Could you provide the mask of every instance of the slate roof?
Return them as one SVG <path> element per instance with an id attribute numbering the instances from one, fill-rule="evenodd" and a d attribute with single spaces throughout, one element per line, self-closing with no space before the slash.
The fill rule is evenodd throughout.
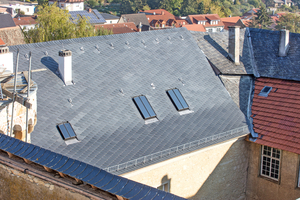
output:
<path id="1" fill-rule="evenodd" d="M 237 74 L 253 74 L 252 64 L 252 60 L 250 52 L 250 45 L 248 39 L 247 41 L 246 29 L 240 29 L 240 65 L 236 65 L 228 59 L 228 32 L 215 32 L 211 33 L 203 32 L 191 32 L 198 45 L 203 52 L 214 67 L 216 67 L 221 74 L 230 74 L 228 75 Z"/>
<path id="2" fill-rule="evenodd" d="M 228 93 L 214 73 L 190 33 L 184 28 L 141 32 L 39 43 L 22 45 L 10 47 L 10 51 L 16 52 L 19 47 L 21 53 L 19 64 L 20 71 L 27 68 L 28 62 L 23 55 L 32 50 L 32 69 L 48 68 L 48 71 L 36 72 L 32 78 L 38 85 L 37 98 L 37 124 L 34 131 L 31 135 L 31 142 L 44 148 L 98 167 L 108 170 L 115 174 L 120 174 L 198 149 L 249 133 L 243 114 L 231 99 Z M 58 51 L 63 48 L 72 50 L 73 79 L 76 85 L 65 86 L 57 74 L 58 62 Z M 136 95 L 146 95 L 158 118 L 158 121 L 146 125 L 132 99 Z M 190 107 L 191 113 L 180 115 L 174 107 L 166 93 L 167 89 L 178 88 Z M 70 145 L 66 145 L 56 128 L 56 124 L 68 120 L 72 125 L 80 142 Z"/>
<path id="3" fill-rule="evenodd" d="M 106 172 L 106 171 L 77 160 L 72 159 L 57 153 L 41 148 L 38 146 L 26 143 L 17 139 L 1 134 L 0 135 L 0 149 L 3 151 L 8 152 L 21 158 L 24 158 L 38 165 L 47 167 L 51 169 L 82 181 L 87 184 L 93 185 L 103 191 L 129 199 L 134 200 L 149 200 L 155 198 L 159 199 L 178 200 L 184 200 L 184 198 L 168 193 L 128 179 Z M 102 194 L 106 196 L 107 193 Z"/>
<path id="4" fill-rule="evenodd" d="M 254 131 L 258 134 L 255 143 L 272 147 L 300 154 L 300 149 L 299 145 L 300 141 L 300 103 L 300 82 L 287 80 L 267 78 L 258 78 L 255 82 L 255 86 L 252 109 L 252 114 Z M 259 96 L 260 91 L 265 87 L 263 86 L 269 86 L 273 88 L 267 97 Z"/>
<path id="5" fill-rule="evenodd" d="M 133 22 L 136 26 L 137 27 L 139 26 L 140 22 L 141 22 L 143 26 L 142 27 L 142 31 L 148 31 L 149 29 L 150 24 L 149 23 L 145 14 L 146 13 L 137 13 L 135 14 L 125 14 L 121 15 L 122 20 L 120 18 L 119 22 Z"/>
<path id="6" fill-rule="evenodd" d="M 119 19 L 120 17 L 106 13 L 100 13 L 103 17 L 105 20 L 110 19 Z"/>
<path id="7" fill-rule="evenodd" d="M 0 23 L 1 21 L 0 26 L 0 28 L 14 27 L 16 26 L 10 14 L 0 14 Z"/>
<path id="8" fill-rule="evenodd" d="M 282 79 L 296 80 L 300 81 L 300 70 L 299 66 L 300 62 L 299 60 L 300 54 L 300 34 L 290 33 L 289 44 L 290 46 L 287 57 L 279 57 L 278 55 L 279 47 L 280 31 L 272 31 L 261 29 L 256 29 L 250 28 L 250 32 L 251 38 L 257 70 L 261 77 L 277 78 Z"/>

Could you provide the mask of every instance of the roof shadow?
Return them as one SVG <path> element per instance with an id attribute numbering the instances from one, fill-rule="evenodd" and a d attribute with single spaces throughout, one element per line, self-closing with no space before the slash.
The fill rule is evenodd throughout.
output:
<path id="1" fill-rule="evenodd" d="M 58 64 L 52 57 L 48 56 L 47 57 L 43 57 L 41 60 L 41 63 L 46 66 L 49 70 L 53 72 L 53 74 L 55 74 L 59 79 L 63 81 L 59 72 L 58 68 Z"/>
<path id="2" fill-rule="evenodd" d="M 211 37 L 210 35 L 204 35 L 204 39 L 209 43 L 210 43 L 210 45 L 216 49 L 220 53 L 225 57 L 227 58 L 228 56 L 228 52 L 224 49 L 212 38 Z"/>

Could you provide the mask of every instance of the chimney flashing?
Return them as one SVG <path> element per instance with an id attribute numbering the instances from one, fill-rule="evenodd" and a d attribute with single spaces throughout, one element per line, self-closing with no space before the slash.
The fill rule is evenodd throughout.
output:
<path id="1" fill-rule="evenodd" d="M 279 52 L 278 56 L 283 57 L 287 56 L 287 55 L 289 48 L 289 30 L 283 29 L 281 30 L 280 31 L 280 35 L 279 48 Z"/>
<path id="2" fill-rule="evenodd" d="M 236 65 L 240 65 L 239 57 L 240 49 L 240 26 L 231 26 L 227 27 L 229 28 L 228 47 L 228 54 L 231 59 L 232 59 L 235 64 Z"/>

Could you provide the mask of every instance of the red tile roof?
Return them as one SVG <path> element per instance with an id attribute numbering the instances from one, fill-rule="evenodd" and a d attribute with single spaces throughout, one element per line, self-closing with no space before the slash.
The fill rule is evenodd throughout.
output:
<path id="1" fill-rule="evenodd" d="M 174 16 L 174 15 L 167 11 L 163 9 L 154 9 L 150 10 L 140 11 L 142 13 L 149 13 L 153 15 L 155 12 L 155 15 L 165 15 Z"/>
<path id="2" fill-rule="evenodd" d="M 16 25 L 30 25 L 37 24 L 35 17 L 36 16 L 31 16 L 33 17 L 27 17 L 13 18 L 14 21 Z"/>
<path id="3" fill-rule="evenodd" d="M 6 45 L 4 41 L 0 38 L 0 44 L 1 46 Z"/>
<path id="4" fill-rule="evenodd" d="M 287 80 L 264 78 L 258 78 L 255 82 L 255 86 L 252 110 L 252 114 L 254 130 L 259 135 L 255 143 L 272 147 L 300 154 L 300 86 L 300 82 Z M 257 96 L 264 87 L 265 85 L 273 88 L 267 97 Z"/>
<path id="5" fill-rule="evenodd" d="M 240 17 L 228 17 L 224 18 L 221 18 L 221 20 L 224 24 L 224 29 L 228 30 L 228 26 L 234 26 L 239 20 L 240 19 L 242 18 Z"/>
<path id="6" fill-rule="evenodd" d="M 100 27 L 114 31 L 113 32 L 113 34 L 120 34 L 124 33 L 137 32 L 138 30 L 134 23 L 132 22 L 128 22 L 126 23 L 109 24 L 107 24 L 95 25 L 95 29 L 100 29 Z"/>
<path id="7" fill-rule="evenodd" d="M 206 30 L 204 26 L 205 25 L 199 24 L 190 24 L 186 25 L 182 25 L 182 27 L 186 27 L 188 29 L 186 30 L 193 31 L 206 32 Z"/>

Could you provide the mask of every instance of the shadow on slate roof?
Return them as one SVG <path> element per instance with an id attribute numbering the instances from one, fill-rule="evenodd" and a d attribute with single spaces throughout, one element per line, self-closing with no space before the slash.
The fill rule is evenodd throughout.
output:
<path id="1" fill-rule="evenodd" d="M 23 56 L 32 50 L 32 69 L 47 68 L 47 71 L 33 73 L 32 79 L 38 84 L 37 99 L 38 104 L 37 113 L 37 124 L 31 136 L 31 143 L 100 168 L 106 168 L 137 159 L 146 156 L 193 142 L 193 149 L 183 148 L 182 153 L 201 148 L 249 133 L 245 121 L 245 117 L 232 100 L 218 78 L 214 73 L 203 54 L 189 32 L 184 28 L 173 29 L 84 38 L 14 46 L 10 47 L 10 51 L 16 52 L 18 47 L 21 53 L 19 64 L 20 70 L 27 70 L 28 60 Z M 64 48 L 72 51 L 73 73 L 73 78 L 75 85 L 65 86 L 56 73 L 58 65 L 58 51 Z M 132 100 L 132 97 L 142 94 L 146 96 L 157 115 L 159 121 L 146 125 Z M 193 113 L 182 115 L 178 113 L 166 93 L 166 89 L 178 88 L 186 100 Z M 66 145 L 56 128 L 56 124 L 68 120 L 72 125 L 80 142 L 75 144 Z M 118 175 L 159 161 L 155 159 L 140 165 L 120 171 L 110 171 Z M 151 83 L 155 84 L 155 89 L 151 88 Z M 67 100 L 72 98 L 72 106 Z M 164 160 L 171 156 L 160 158 Z M 181 154 L 178 150 L 176 156 Z M 124 94 L 120 92 L 121 88 Z"/>
<path id="2" fill-rule="evenodd" d="M 221 74 L 253 74 L 250 50 L 250 46 L 246 36 L 246 29 L 240 29 L 240 65 L 236 65 L 228 59 L 228 31 L 220 32 L 206 33 L 208 32 L 198 32 L 190 31 L 196 41 L 198 45 L 212 64 L 219 70 Z"/>
<path id="3" fill-rule="evenodd" d="M 0 28 L 14 27 L 16 26 L 10 14 L 0 14 L 0 23 L 1 21 L 0 26 Z"/>
<path id="4" fill-rule="evenodd" d="M 260 29 L 255 29 L 251 28 L 250 31 L 254 54 L 255 59 L 258 71 L 260 76 L 264 77 L 285 79 L 294 80 L 300 81 L 300 60 L 299 62 L 300 54 L 300 34 L 290 33 L 289 43 L 290 47 L 287 57 L 279 57 L 278 54 L 279 47 L 280 31 L 272 31 Z"/>

